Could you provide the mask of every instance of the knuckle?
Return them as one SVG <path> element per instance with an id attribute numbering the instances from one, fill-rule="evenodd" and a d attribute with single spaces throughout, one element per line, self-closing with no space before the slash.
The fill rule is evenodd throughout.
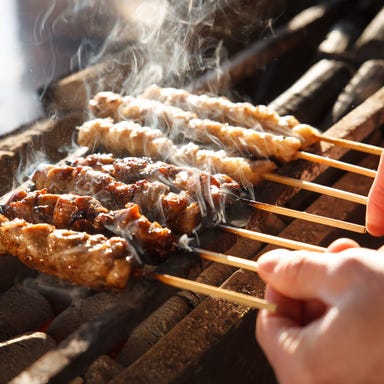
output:
<path id="1" fill-rule="evenodd" d="M 341 274 L 345 276 L 352 276 L 356 274 L 361 272 L 363 263 L 359 253 L 358 254 L 355 250 L 351 250 L 353 251 L 345 252 L 342 257 L 341 256 L 336 264 L 335 271 L 335 272 L 339 274 Z"/>

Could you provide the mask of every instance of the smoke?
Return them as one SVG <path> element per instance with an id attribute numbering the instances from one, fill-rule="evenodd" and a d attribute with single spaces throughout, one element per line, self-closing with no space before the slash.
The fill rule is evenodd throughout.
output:
<path id="1" fill-rule="evenodd" d="M 127 27 L 133 28 L 132 35 L 136 36 L 136 42 L 141 50 L 143 66 L 131 74 L 122 85 L 122 92 L 129 94 L 136 94 L 142 91 L 150 84 L 171 85 L 175 87 L 182 87 L 189 83 L 196 75 L 217 64 L 219 56 L 225 54 L 221 44 L 208 36 L 204 36 L 204 30 L 211 29 L 214 23 L 217 6 L 217 2 L 211 1 L 185 1 L 148 0 L 143 2 L 135 11 L 132 18 L 138 22 Z"/>

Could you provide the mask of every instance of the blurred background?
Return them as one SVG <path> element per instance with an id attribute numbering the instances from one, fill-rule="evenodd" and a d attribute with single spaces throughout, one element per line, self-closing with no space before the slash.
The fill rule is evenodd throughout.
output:
<path id="1" fill-rule="evenodd" d="M 144 56 L 148 64 L 141 68 L 139 77 L 133 70 L 131 77 L 123 85 L 125 92 L 133 92 L 153 82 L 171 83 L 176 86 L 184 85 L 199 72 L 215 67 L 235 50 L 240 49 L 269 29 L 271 19 L 283 20 L 282 9 L 286 8 L 286 0 L 246 0 L 242 1 L 224 0 L 209 1 L 193 0 L 185 1 L 163 0 L 0 0 L 0 54 L 1 59 L 0 84 L 0 136 L 41 117 L 43 113 L 40 100 L 44 98 L 45 91 L 52 82 L 100 61 L 106 57 L 133 62 L 137 62 Z M 290 3 L 291 12 L 296 8 Z"/>

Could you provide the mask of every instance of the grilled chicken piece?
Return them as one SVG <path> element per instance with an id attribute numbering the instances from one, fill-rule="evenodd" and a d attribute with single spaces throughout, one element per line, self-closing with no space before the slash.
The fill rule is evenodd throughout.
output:
<path id="1" fill-rule="evenodd" d="M 155 162 L 146 158 L 131 157 L 117 158 L 110 154 L 90 154 L 89 156 L 77 158 L 72 165 L 90 166 L 94 169 L 105 172 L 109 174 L 119 181 L 126 183 L 131 183 L 143 179 L 150 181 L 159 180 L 171 188 L 172 191 L 177 192 L 183 190 L 187 191 L 196 199 L 203 202 L 208 209 L 217 209 L 228 201 L 228 195 L 237 196 L 240 194 L 240 185 L 227 175 L 221 174 L 212 175 L 196 168 L 186 166 L 182 167 L 160 161 Z"/>
<path id="2" fill-rule="evenodd" d="M 117 155 L 148 156 L 154 159 L 162 159 L 174 151 L 175 147 L 174 143 L 164 135 L 161 130 L 143 126 L 132 121 L 121 121 L 115 125 L 112 118 L 96 119 L 85 122 L 79 129 L 78 140 L 78 144 L 92 148 L 100 144 L 109 151 L 113 151 Z"/>
<path id="3" fill-rule="evenodd" d="M 65 194 L 61 195 L 48 193 L 46 189 L 32 192 L 19 191 L 12 195 L 2 208 L 3 214 L 9 219 L 19 218 L 33 224 L 44 223 L 53 225 L 59 229 L 68 229 L 93 233 L 109 231 L 132 242 L 141 255 L 145 256 L 151 263 L 155 263 L 164 258 L 175 249 L 175 238 L 170 230 L 156 222 L 152 222 L 140 213 L 140 207 L 134 203 L 127 203 L 124 209 L 116 211 L 109 211 L 97 200 L 91 197 L 72 194 Z"/>
<path id="4" fill-rule="evenodd" d="M 136 121 L 144 125 L 158 127 L 167 133 L 171 139 L 181 136 L 203 144 L 229 148 L 242 155 L 252 156 L 260 158 L 275 158 L 282 162 L 287 162 L 294 159 L 301 145 L 301 141 L 297 138 L 290 136 L 279 135 L 257 130 L 252 128 L 246 128 L 238 126 L 233 126 L 223 123 L 207 119 L 199 119 L 197 115 L 191 112 L 153 100 L 127 97 L 121 107 L 121 113 L 124 118 Z"/>
<path id="5" fill-rule="evenodd" d="M 37 189 L 45 188 L 52 193 L 73 193 L 83 195 L 93 196 L 109 209 L 120 209 L 130 202 L 138 204 L 145 215 L 149 218 L 169 227 L 173 231 L 177 233 L 190 233 L 201 224 L 201 213 L 198 205 L 185 190 L 177 194 L 170 191 L 169 187 L 160 182 L 150 182 L 146 180 L 140 180 L 132 184 L 126 184 L 118 181 L 108 174 L 83 166 L 72 167 L 68 166 L 61 167 L 52 165 L 46 165 L 39 168 L 32 177 Z"/>
<path id="6" fill-rule="evenodd" d="M 153 263 L 157 263 L 167 258 L 171 252 L 175 251 L 176 247 L 176 241 L 175 237 L 169 229 L 162 226 L 158 223 L 149 221 L 140 211 L 140 207 L 134 203 L 127 203 L 125 208 L 123 209 L 100 214 L 98 220 L 103 226 L 115 234 L 130 240 L 137 250 L 140 255 L 146 257 L 146 262 Z"/>
<path id="7" fill-rule="evenodd" d="M 80 232 L 63 229 L 57 229 L 53 226 L 48 224 L 31 224 L 21 219 L 8 220 L 4 215 L 0 215 L 0 253 L 5 253 L 15 256 L 28 266 L 41 272 L 53 275 L 80 285 L 95 289 L 101 289 L 105 288 L 119 290 L 125 287 L 132 270 L 132 264 L 130 260 L 135 254 L 134 250 L 125 239 L 118 237 L 107 238 L 101 234 L 91 235 L 85 232 Z"/>
<path id="8" fill-rule="evenodd" d="M 125 100 L 125 96 L 109 91 L 101 91 L 96 94 L 89 102 L 89 107 L 95 116 L 102 118 L 106 118 L 110 117 L 117 121 L 121 120 L 120 112 L 120 108 Z"/>
<path id="9" fill-rule="evenodd" d="M 182 89 L 170 88 L 162 88 L 156 85 L 152 85 L 146 89 L 140 98 L 151 99 L 189 111 L 196 113 L 201 118 L 208 119 L 230 124 L 236 126 L 255 129 L 285 136 L 293 136 L 301 140 L 301 147 L 306 147 L 318 141 L 317 137 L 319 133 L 315 128 L 305 124 L 301 124 L 294 116 L 289 115 L 285 116 L 281 116 L 271 108 L 264 105 L 254 105 L 248 102 L 233 102 L 224 97 L 213 97 L 206 95 L 196 95 Z M 113 98 L 119 99 L 110 92 L 108 96 L 106 91 L 104 96 L 96 97 L 93 100 L 93 104 L 102 103 L 104 108 L 108 105 Z M 124 104 L 126 99 L 120 96 L 119 103 Z"/>
<path id="10" fill-rule="evenodd" d="M 96 218 L 102 213 L 107 213 L 108 211 L 99 201 L 92 197 L 72 194 L 54 194 L 48 193 L 46 189 L 30 192 L 21 191 L 15 192 L 2 207 L 3 214 L 10 219 L 18 218 L 23 219 L 30 223 L 47 223 L 53 225 L 59 229 L 70 229 L 78 231 L 95 232 L 102 230 Z"/>
<path id="11" fill-rule="evenodd" d="M 182 89 L 170 88 L 162 88 L 156 85 L 152 85 L 145 90 L 139 97 L 145 99 L 150 99 L 195 113 L 200 119 L 208 119 L 240 127 L 251 128 L 261 131 L 269 132 L 277 135 L 290 136 L 300 139 L 302 148 L 306 147 L 318 141 L 318 132 L 315 128 L 305 124 L 300 124 L 298 120 L 293 116 L 281 116 L 274 110 L 264 105 L 256 105 L 246 102 L 239 102 L 235 103 L 224 97 L 213 97 L 206 95 L 196 95 Z M 90 108 L 96 116 L 103 117 L 113 117 L 116 121 L 121 120 L 123 106 L 130 100 L 128 96 L 124 96 L 108 91 L 104 91 L 96 94 L 89 104 Z"/>
<path id="12" fill-rule="evenodd" d="M 207 170 L 211 173 L 218 173 L 227 175 L 242 185 L 255 185 L 261 181 L 265 173 L 275 169 L 275 164 L 269 160 L 263 160 L 253 161 L 240 157 L 233 157 L 223 150 L 218 151 L 205 149 L 202 149 L 196 145 L 192 144 L 181 145 L 167 144 L 169 151 L 163 153 L 163 146 L 164 141 L 161 141 L 161 149 L 154 151 L 158 154 L 162 154 L 163 159 L 175 164 L 183 166 L 193 166 L 203 170 Z M 98 118 L 87 122 L 79 127 L 78 143 L 92 148 L 97 145 L 101 145 L 108 151 L 118 154 L 124 153 L 129 155 L 152 156 L 148 148 L 156 148 L 158 142 L 151 141 L 153 136 L 152 132 L 156 131 L 159 135 L 156 140 L 160 140 L 161 135 L 166 140 L 172 143 L 160 130 L 147 127 L 143 127 L 133 122 L 125 121 L 114 124 L 111 118 L 102 119 Z M 131 139 L 136 135 L 135 130 L 138 129 L 140 135 L 147 132 L 135 148 L 134 153 L 130 152 L 131 144 Z M 122 150 L 125 145 L 125 152 Z"/>

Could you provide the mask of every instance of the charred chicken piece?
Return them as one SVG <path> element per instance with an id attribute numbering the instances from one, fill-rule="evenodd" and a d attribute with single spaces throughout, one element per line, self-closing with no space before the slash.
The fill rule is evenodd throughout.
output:
<path id="1" fill-rule="evenodd" d="M 93 196 L 109 209 L 120 209 L 130 202 L 138 204 L 143 212 L 148 218 L 168 227 L 176 233 L 190 233 L 201 224 L 201 213 L 198 205 L 185 190 L 177 194 L 170 191 L 169 187 L 162 183 L 143 180 L 130 184 L 119 182 L 111 176 L 103 172 L 97 171 L 89 167 L 81 166 L 74 167 L 64 166 L 44 165 L 35 172 L 32 179 L 38 189 L 46 189 L 52 193 L 74 193 L 82 195 Z"/>
<path id="2" fill-rule="evenodd" d="M 202 203 L 208 209 L 220 209 L 228 200 L 228 195 L 238 196 L 240 193 L 240 185 L 227 175 L 221 174 L 212 175 L 196 168 L 186 166 L 182 167 L 160 161 L 153 161 L 149 159 L 134 157 L 117 158 L 110 154 L 91 154 L 83 158 L 79 158 L 74 161 L 73 165 L 89 166 L 94 169 L 108 173 L 116 179 L 125 183 L 131 183 L 143 179 L 150 181 L 159 180 L 171 188 L 172 191 L 177 192 L 184 190 L 189 192 L 197 201 Z"/>
<path id="3" fill-rule="evenodd" d="M 23 219 L 30 223 L 47 223 L 53 225 L 59 229 L 72 229 L 78 231 L 97 232 L 102 230 L 96 218 L 102 213 L 107 213 L 108 211 L 99 201 L 92 197 L 72 194 L 52 194 L 47 192 L 47 189 L 30 192 L 20 191 L 14 193 L 2 208 L 4 215 L 11 219 L 18 218 Z"/>
<path id="4" fill-rule="evenodd" d="M 20 219 L 8 220 L 4 215 L 0 215 L 0 253 L 6 253 L 16 257 L 22 262 L 33 269 L 94 289 L 110 289 L 119 290 L 124 288 L 130 276 L 132 269 L 131 259 L 136 253 L 125 239 L 118 237 L 107 238 L 101 234 L 91 235 L 87 233 L 62 229 L 57 229 L 53 226 L 48 224 L 32 224 Z"/>
<path id="5" fill-rule="evenodd" d="M 126 207 L 117 211 L 109 211 L 97 200 L 91 197 L 72 194 L 52 194 L 44 190 L 29 192 L 21 191 L 14 193 L 2 208 L 3 214 L 9 219 L 19 218 L 33 224 L 44 223 L 53 225 L 59 229 L 69 229 L 91 233 L 110 232 L 131 241 L 142 257 L 146 257 L 146 262 L 156 263 L 163 259 L 175 249 L 175 238 L 170 230 L 156 222 L 152 222 L 140 212 L 140 207 L 134 203 L 127 203 Z"/>

